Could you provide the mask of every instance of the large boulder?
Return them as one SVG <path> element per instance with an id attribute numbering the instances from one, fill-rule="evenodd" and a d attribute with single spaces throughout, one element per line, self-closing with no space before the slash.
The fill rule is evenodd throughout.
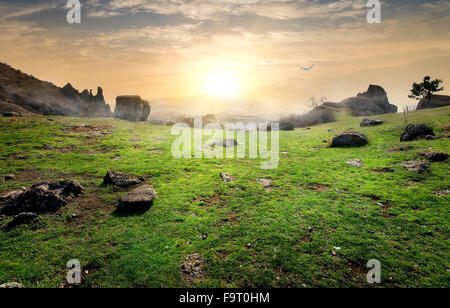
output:
<path id="1" fill-rule="evenodd" d="M 444 95 L 432 95 L 431 99 L 425 98 L 419 101 L 417 108 L 417 110 L 425 109 L 429 109 L 443 107 L 449 105 L 450 105 L 450 96 Z"/>
<path id="2" fill-rule="evenodd" d="M 366 135 L 360 132 L 347 132 L 340 135 L 336 136 L 332 139 L 331 147 L 346 147 L 363 146 L 367 144 L 368 143 L 368 139 Z"/>
<path id="3" fill-rule="evenodd" d="M 150 115 L 151 109 L 150 104 L 146 101 L 141 99 L 140 96 L 120 96 L 116 98 L 116 102 L 115 117 L 117 118 L 134 122 L 143 122 L 148 121 Z"/>
<path id="4" fill-rule="evenodd" d="M 325 102 L 323 105 L 325 108 L 349 110 L 353 116 L 367 116 L 391 113 L 397 113 L 398 109 L 395 105 L 390 104 L 387 95 L 386 91 L 380 86 L 376 85 L 370 85 L 367 91 L 363 93 L 359 93 L 356 97 L 350 97 L 339 103 Z"/>
<path id="5" fill-rule="evenodd" d="M 68 203 L 72 199 L 80 195 L 84 188 L 76 181 L 62 181 L 51 183 L 45 182 L 34 184 L 29 189 L 23 188 L 10 192 L 0 196 L 0 214 L 9 215 L 17 215 L 24 212 L 41 213 L 55 212 Z"/>
<path id="6" fill-rule="evenodd" d="M 433 129 L 427 126 L 422 124 L 420 125 L 409 124 L 404 130 L 401 135 L 400 137 L 400 141 L 411 141 L 421 139 L 425 139 L 429 136 L 435 136 Z"/>
<path id="7" fill-rule="evenodd" d="M 116 205 L 117 211 L 122 212 L 129 212 L 145 210 L 151 208 L 155 199 L 157 195 L 156 191 L 155 191 L 151 185 L 144 185 L 134 189 L 129 193 L 119 199 Z"/>

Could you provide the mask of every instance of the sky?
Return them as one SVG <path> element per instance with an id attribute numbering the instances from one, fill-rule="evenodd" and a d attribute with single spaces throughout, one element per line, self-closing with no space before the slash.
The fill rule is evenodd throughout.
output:
<path id="1" fill-rule="evenodd" d="M 150 101 L 155 112 L 167 112 L 191 114 L 226 112 L 236 114 L 265 115 L 308 111 L 309 97 L 314 96 L 336 102 L 366 90 L 370 84 L 377 84 L 385 88 L 391 102 L 401 108 L 417 104 L 408 97 L 411 84 L 422 80 L 425 75 L 444 80 L 444 94 L 449 94 L 450 82 L 450 1 L 391 0 L 381 1 L 381 24 L 367 23 L 367 0 L 126 0 L 81 0 L 81 24 L 68 24 L 66 0 L 0 0 L 0 61 L 62 87 L 68 82 L 80 90 L 102 86 L 108 103 L 113 106 L 117 95 L 138 95 Z M 315 64 L 310 73 L 300 69 Z"/>

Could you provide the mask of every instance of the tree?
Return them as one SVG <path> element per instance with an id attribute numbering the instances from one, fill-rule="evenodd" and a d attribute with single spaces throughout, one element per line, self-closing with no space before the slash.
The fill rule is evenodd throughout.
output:
<path id="1" fill-rule="evenodd" d="M 443 81 L 439 79 L 436 79 L 432 81 L 430 76 L 425 76 L 423 82 L 419 84 L 417 83 L 413 83 L 411 91 L 411 95 L 407 97 L 419 100 L 423 98 L 427 98 L 430 101 L 433 94 L 437 92 L 443 91 L 444 89 L 443 87 L 439 88 L 440 85 Z"/>

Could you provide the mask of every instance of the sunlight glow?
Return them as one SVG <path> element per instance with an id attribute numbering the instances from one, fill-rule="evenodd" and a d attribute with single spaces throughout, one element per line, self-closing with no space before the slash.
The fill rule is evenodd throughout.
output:
<path id="1" fill-rule="evenodd" d="M 205 91 L 209 94 L 218 97 L 227 97 L 235 95 L 240 92 L 239 84 L 239 80 L 237 76 L 226 74 L 213 74 L 209 75 L 205 78 L 204 85 Z"/>

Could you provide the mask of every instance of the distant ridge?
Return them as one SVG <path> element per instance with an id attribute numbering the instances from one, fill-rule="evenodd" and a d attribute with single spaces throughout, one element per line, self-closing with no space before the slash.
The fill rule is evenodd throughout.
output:
<path id="1" fill-rule="evenodd" d="M 8 112 L 14 109 L 16 112 L 24 114 L 24 111 L 35 114 L 90 117 L 112 117 L 110 106 L 105 102 L 102 88 L 99 87 L 95 96 L 90 91 L 86 90 L 80 93 L 69 83 L 63 88 L 58 87 L 52 83 L 43 81 L 17 70 L 6 64 L 0 62 L 0 113 Z"/>

